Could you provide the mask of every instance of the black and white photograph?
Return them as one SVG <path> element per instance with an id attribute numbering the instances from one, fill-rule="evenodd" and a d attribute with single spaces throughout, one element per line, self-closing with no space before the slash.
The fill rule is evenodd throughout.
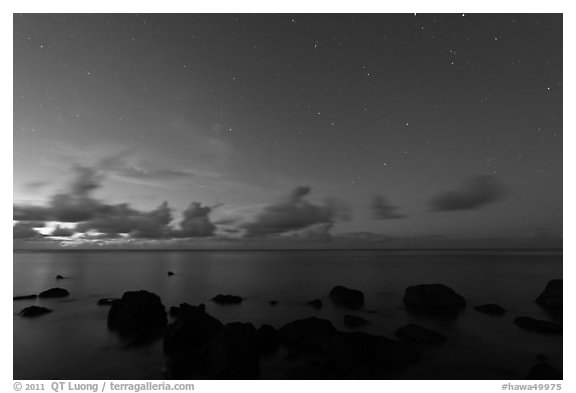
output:
<path id="1" fill-rule="evenodd" d="M 12 278 L 13 288 L 13 380 L 144 380 L 148 381 L 295 380 L 508 381 L 563 380 L 563 14 L 518 12 L 460 13 L 339 12 L 326 6 L 322 12 L 228 12 L 224 6 L 222 12 L 142 13 L 13 13 L 13 243 Z"/>

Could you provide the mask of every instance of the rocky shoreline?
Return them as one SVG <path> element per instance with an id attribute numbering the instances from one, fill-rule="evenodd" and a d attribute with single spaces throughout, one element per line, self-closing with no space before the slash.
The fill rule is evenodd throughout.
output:
<path id="1" fill-rule="evenodd" d="M 110 307 L 107 317 L 107 328 L 129 339 L 131 345 L 161 340 L 167 360 L 164 370 L 165 379 L 260 379 L 260 361 L 275 354 L 282 348 L 287 352 L 283 359 L 285 379 L 396 379 L 408 367 L 420 361 L 422 347 L 443 345 L 451 339 L 440 332 L 412 323 L 396 328 L 396 339 L 355 331 L 350 332 L 338 331 L 329 320 L 313 317 L 295 320 L 279 327 L 264 324 L 257 328 L 253 324 L 244 322 L 223 323 L 208 313 L 204 304 L 192 305 L 185 303 L 170 307 L 168 313 L 159 295 L 143 290 L 125 292 L 121 298 L 104 298 L 98 300 L 97 305 Z M 405 289 L 403 306 L 411 312 L 441 317 L 458 314 L 467 307 L 466 299 L 446 285 L 436 283 L 414 285 Z M 329 300 L 343 308 L 342 317 L 344 326 L 351 329 L 369 324 L 371 320 L 352 314 L 364 308 L 364 293 L 357 289 L 335 286 L 328 295 Z M 562 316 L 562 279 L 550 281 L 534 301 L 557 318 Z M 519 328 L 542 334 L 562 335 L 562 324 L 521 315 L 515 317 L 514 323 Z M 562 379 L 562 372 L 548 363 L 543 355 L 526 374 L 526 379 Z M 39 298 L 68 297 L 70 292 L 63 288 L 52 288 L 37 295 L 14 296 L 14 301 Z M 500 304 L 484 304 L 473 307 L 478 313 L 486 314 L 486 318 L 497 318 L 507 312 Z M 36 318 L 55 311 L 44 307 L 28 306 L 18 314 L 24 318 Z M 235 295 L 218 294 L 210 300 L 219 305 L 233 304 L 241 307 L 243 298 Z M 320 309 L 322 305 L 320 298 L 308 301 L 310 308 Z M 271 299 L 270 306 L 275 306 L 279 301 Z"/>

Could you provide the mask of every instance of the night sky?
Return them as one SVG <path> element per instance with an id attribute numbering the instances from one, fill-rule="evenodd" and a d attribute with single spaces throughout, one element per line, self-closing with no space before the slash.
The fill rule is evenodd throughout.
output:
<path id="1" fill-rule="evenodd" d="M 562 247 L 562 16 L 557 14 L 318 14 L 40 15 L 14 15 L 14 247 L 44 247 L 86 245 L 133 247 L 377 247 Z"/>

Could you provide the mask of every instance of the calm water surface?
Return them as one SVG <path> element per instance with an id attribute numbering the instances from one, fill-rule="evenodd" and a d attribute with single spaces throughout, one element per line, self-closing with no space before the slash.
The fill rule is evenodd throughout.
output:
<path id="1" fill-rule="evenodd" d="M 185 302 L 192 304 L 206 303 L 208 312 L 223 322 L 242 321 L 251 322 L 257 327 L 264 322 L 279 327 L 288 321 L 311 316 L 330 319 L 338 329 L 347 330 L 342 323 L 343 310 L 330 303 L 326 296 L 334 285 L 342 285 L 361 289 L 366 295 L 365 309 L 354 312 L 373 322 L 360 331 L 393 337 L 395 330 L 411 321 L 442 332 L 450 339 L 444 344 L 424 350 L 422 361 L 408 369 L 404 378 L 451 379 L 455 375 L 476 379 L 521 379 L 535 362 L 536 356 L 543 353 L 555 367 L 562 368 L 562 338 L 524 331 L 511 323 L 517 315 L 526 315 L 546 319 L 551 319 L 534 301 L 549 279 L 562 278 L 562 254 L 545 252 L 313 251 L 155 251 L 85 252 L 14 252 L 14 295 L 34 294 L 58 285 L 72 292 L 69 298 L 14 301 L 14 379 L 161 379 L 165 361 L 160 342 L 127 350 L 125 342 L 105 326 L 108 308 L 95 305 L 100 297 L 120 297 L 124 291 L 144 289 L 158 294 L 167 308 Z M 407 285 L 436 282 L 447 284 L 466 298 L 468 306 L 456 319 L 441 319 L 407 313 L 402 306 L 402 296 Z M 16 314 L 31 303 L 51 308 L 55 312 L 33 319 L 25 319 Z M 208 300 L 219 293 L 240 295 L 246 299 L 240 306 L 218 306 Z M 499 303 L 509 312 L 501 317 L 492 317 L 474 311 L 472 307 L 484 303 Z M 283 378 L 276 366 L 281 361 L 278 356 L 262 361 L 262 378 Z M 323 299 L 325 306 L 320 310 L 311 309 L 305 302 L 315 298 Z M 271 307 L 268 300 L 278 300 L 278 306 Z M 54 280 L 57 274 L 65 276 L 65 280 Z M 176 272 L 174 276 L 167 276 L 168 271 Z"/>

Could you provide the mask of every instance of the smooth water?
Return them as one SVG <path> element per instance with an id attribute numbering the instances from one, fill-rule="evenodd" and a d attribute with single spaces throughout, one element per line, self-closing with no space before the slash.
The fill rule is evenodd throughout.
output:
<path id="1" fill-rule="evenodd" d="M 379 251 L 83 251 L 79 252 L 14 252 L 14 295 L 34 294 L 55 286 L 67 288 L 71 294 L 68 298 L 14 301 L 14 379 L 161 379 L 165 359 L 160 341 L 150 345 L 127 348 L 125 342 L 105 326 L 108 307 L 95 304 L 101 297 L 120 297 L 124 291 L 144 289 L 158 294 L 167 308 L 185 302 L 192 304 L 206 303 L 208 312 L 223 322 L 242 321 L 251 322 L 257 327 L 264 323 L 279 327 L 292 320 L 312 316 L 330 319 L 339 330 L 346 330 L 341 317 L 348 312 L 330 303 L 327 296 L 333 286 L 342 285 L 362 290 L 366 298 L 364 309 L 352 312 L 371 321 L 370 325 L 358 330 L 394 338 L 394 331 L 410 321 L 444 333 L 449 338 L 444 344 L 424 349 L 422 360 L 398 378 L 450 379 L 459 378 L 486 379 L 523 379 L 529 368 L 535 364 L 537 355 L 545 355 L 553 366 L 562 369 L 562 337 L 529 332 L 516 327 L 512 321 L 516 316 L 526 315 L 549 320 L 550 316 L 533 302 L 549 280 L 562 277 L 562 254 L 549 252 Z M 466 298 L 468 307 L 457 318 L 447 319 L 408 313 L 401 304 L 405 288 L 411 285 L 436 282 L 446 284 Z M 261 362 L 261 378 L 282 378 L 278 365 L 281 361 L 278 356 Z M 19 311 L 32 303 L 54 309 L 52 313 L 32 319 L 17 316 Z M 474 311 L 473 307 L 485 303 L 498 303 L 509 311 L 503 316 L 493 317 Z M 239 295 L 246 299 L 241 305 L 220 306 L 209 300 L 218 293 Z M 305 303 L 315 298 L 323 299 L 324 307 L 320 310 L 313 309 Z M 269 300 L 279 300 L 275 307 L 269 305 Z M 63 280 L 55 280 L 57 274 L 67 277 Z M 174 276 L 167 276 L 168 271 L 176 272 Z"/>

